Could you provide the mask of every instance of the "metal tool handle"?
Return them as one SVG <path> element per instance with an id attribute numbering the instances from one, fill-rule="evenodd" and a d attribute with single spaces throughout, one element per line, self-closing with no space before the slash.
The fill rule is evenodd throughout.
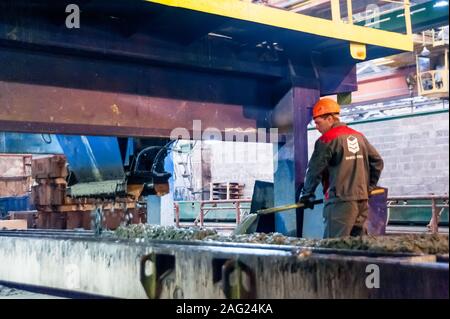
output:
<path id="1" fill-rule="evenodd" d="M 287 210 L 300 208 L 304 207 L 304 203 L 298 202 L 297 203 L 288 205 L 282 206 L 266 209 L 259 210 L 256 212 L 258 215 L 267 214 L 284 211 Z M 314 205 L 323 203 L 323 199 L 319 199 L 312 202 Z"/>
<path id="2" fill-rule="evenodd" d="M 298 203 L 293 204 L 276 207 L 266 209 L 262 209 L 257 211 L 256 214 L 260 215 L 267 214 L 284 211 L 292 209 L 295 209 L 304 207 L 304 204 L 300 202 L 296 202 Z M 379 188 L 370 192 L 370 196 L 374 195 L 383 194 L 385 189 Z M 323 203 L 323 199 L 319 199 L 312 202 L 314 205 Z"/>
<path id="3" fill-rule="evenodd" d="M 386 191 L 382 188 L 378 188 L 373 190 L 372 190 L 369 195 L 371 196 L 373 195 L 377 195 L 382 194 Z"/>

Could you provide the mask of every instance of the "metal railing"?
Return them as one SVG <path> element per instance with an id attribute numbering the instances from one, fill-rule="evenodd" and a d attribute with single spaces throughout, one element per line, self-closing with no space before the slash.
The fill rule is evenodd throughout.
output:
<path id="1" fill-rule="evenodd" d="M 381 1 L 377 0 L 368 1 L 350 0 L 242 0 L 245 2 L 249 2 L 261 4 L 275 8 L 281 9 L 316 17 L 330 19 L 336 23 L 341 23 L 354 24 L 363 21 L 365 27 L 378 27 L 379 23 L 389 21 L 390 17 L 382 19 L 382 16 L 392 12 L 404 11 L 397 15 L 397 18 L 404 18 L 406 35 L 412 35 L 411 16 L 410 9 L 411 5 L 410 0 L 385 0 Z"/>
<path id="2" fill-rule="evenodd" d="M 439 30 L 434 29 L 428 30 L 423 31 L 421 34 L 414 34 L 413 36 L 414 38 L 414 42 L 418 43 L 424 46 L 430 46 L 435 47 L 447 45 L 449 44 L 449 25 L 439 28 Z"/>
<path id="3" fill-rule="evenodd" d="M 200 210 L 199 214 L 194 221 L 194 225 L 203 227 L 205 223 L 205 217 L 210 211 L 225 210 L 235 210 L 236 216 L 236 224 L 239 224 L 241 220 L 242 212 L 245 209 L 250 209 L 248 208 L 243 208 L 241 204 L 244 203 L 251 203 L 251 199 L 233 199 L 231 200 L 211 200 L 197 201 L 200 205 Z M 175 202 L 174 204 L 175 214 L 175 222 L 177 227 L 180 227 L 180 208 L 179 204 Z M 222 205 L 227 204 L 229 205 Z"/>
<path id="4" fill-rule="evenodd" d="M 428 95 L 439 94 L 448 95 L 449 91 L 448 78 L 448 70 L 442 69 L 444 70 L 433 70 L 421 72 L 419 74 L 419 84 L 418 89 L 420 95 Z"/>
<path id="5" fill-rule="evenodd" d="M 432 233 L 438 233 L 439 229 L 438 227 L 440 218 L 444 210 L 449 207 L 449 195 L 425 195 L 423 196 L 419 195 L 417 196 L 410 195 L 406 196 L 392 196 L 388 197 L 387 201 L 387 205 L 388 209 L 391 208 L 431 208 L 431 218 L 427 226 Z M 408 201 L 415 201 L 417 200 L 429 200 L 431 204 L 408 204 Z"/>

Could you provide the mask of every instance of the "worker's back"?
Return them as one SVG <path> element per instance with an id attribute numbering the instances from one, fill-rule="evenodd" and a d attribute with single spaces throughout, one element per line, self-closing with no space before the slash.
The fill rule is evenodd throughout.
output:
<path id="1" fill-rule="evenodd" d="M 383 162 L 380 156 L 373 146 L 366 139 L 363 134 L 350 128 L 345 123 L 337 123 L 317 141 L 323 144 L 331 156 L 328 163 L 327 172 L 323 175 L 324 179 L 324 188 L 328 201 L 344 201 L 368 199 L 369 190 L 371 183 L 371 168 L 377 175 L 377 181 L 383 166 Z"/>

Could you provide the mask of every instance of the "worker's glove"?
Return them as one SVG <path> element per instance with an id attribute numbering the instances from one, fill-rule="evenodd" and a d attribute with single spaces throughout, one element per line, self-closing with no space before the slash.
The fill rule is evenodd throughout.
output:
<path id="1" fill-rule="evenodd" d="M 314 194 L 303 194 L 305 195 L 301 195 L 300 200 L 300 204 L 301 202 L 304 206 L 304 208 L 314 209 L 314 202 L 316 198 Z"/>

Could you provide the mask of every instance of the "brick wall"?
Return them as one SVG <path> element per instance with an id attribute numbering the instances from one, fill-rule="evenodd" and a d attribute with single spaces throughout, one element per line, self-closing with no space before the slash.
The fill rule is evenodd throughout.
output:
<path id="1" fill-rule="evenodd" d="M 424 195 L 433 193 L 441 195 L 449 192 L 449 113 L 440 113 L 391 119 L 350 125 L 355 129 L 362 132 L 379 151 L 385 162 L 385 167 L 379 185 L 389 188 L 389 195 Z M 244 197 L 251 197 L 255 180 L 273 181 L 273 151 L 272 144 L 266 144 L 219 142 L 208 144 L 211 149 L 211 182 L 237 182 L 245 184 Z M 201 182 L 198 177 L 201 171 L 200 154 L 198 149 L 193 153 L 194 183 L 194 189 L 201 188 Z M 315 140 L 321 135 L 314 129 L 308 132 L 309 150 L 311 156 Z"/>
<path id="2" fill-rule="evenodd" d="M 435 194 L 442 195 L 449 192 L 449 112 L 443 113 L 431 114 L 350 125 L 351 127 L 365 134 L 368 139 L 379 151 L 385 162 L 385 167 L 379 185 L 387 187 L 390 195 L 418 195 Z M 311 155 L 315 140 L 321 135 L 315 130 L 308 133 L 309 148 L 309 155 Z"/>
<path id="3" fill-rule="evenodd" d="M 212 144 L 211 173 L 211 182 L 237 182 L 245 185 L 243 194 L 244 198 L 251 198 L 253 191 L 255 180 L 259 180 L 273 182 L 273 147 L 271 143 L 249 143 L 218 142 Z"/>
<path id="4" fill-rule="evenodd" d="M 245 185 L 243 195 L 244 198 L 251 198 L 253 191 L 255 180 L 273 181 L 273 147 L 271 143 L 263 143 L 241 142 L 239 143 L 218 141 L 197 143 L 192 155 L 192 182 L 194 190 L 197 191 L 203 187 L 206 191 L 206 199 L 209 199 L 209 185 L 201 185 L 206 179 L 202 180 L 202 165 L 202 161 L 206 161 L 209 163 L 210 175 L 210 182 L 236 182 Z M 186 185 L 186 181 L 181 177 L 181 173 L 185 170 L 178 164 L 180 161 L 180 156 L 174 154 L 175 169 L 177 172 L 177 180 L 175 180 L 175 187 L 181 187 Z M 201 150 L 201 146 L 204 150 L 202 159 Z M 208 151 L 206 155 L 205 149 Z M 203 167 L 207 164 L 203 163 Z"/>

